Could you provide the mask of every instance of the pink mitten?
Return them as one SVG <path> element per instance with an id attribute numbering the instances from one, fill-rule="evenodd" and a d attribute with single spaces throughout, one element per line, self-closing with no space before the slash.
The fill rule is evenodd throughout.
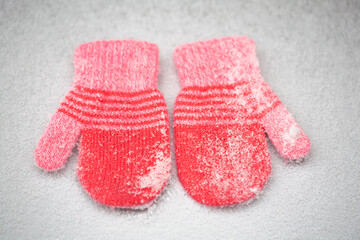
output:
<path id="1" fill-rule="evenodd" d="M 46 170 L 57 170 L 65 163 L 80 134 L 78 177 L 82 185 L 92 198 L 103 204 L 115 207 L 131 207 L 151 203 L 163 188 L 169 176 L 170 166 L 169 137 L 167 108 L 161 93 L 157 88 L 158 60 L 158 49 L 155 44 L 131 40 L 122 41 L 102 41 L 83 44 L 75 50 L 74 58 L 75 70 L 74 85 L 51 120 L 44 133 L 35 152 L 37 165 Z"/>
<path id="2" fill-rule="evenodd" d="M 182 89 L 176 100 L 174 115 L 176 155 L 179 178 L 188 193 L 199 202 L 210 205 L 229 205 L 245 201 L 256 195 L 263 187 L 266 182 L 271 171 L 270 159 L 266 144 L 265 130 L 277 149 L 284 158 L 297 159 L 303 157 L 309 150 L 310 144 L 308 139 L 293 118 L 267 84 L 263 81 L 260 71 L 254 42 L 246 37 L 230 37 L 184 45 L 177 48 L 174 54 L 174 58 L 179 74 Z"/>

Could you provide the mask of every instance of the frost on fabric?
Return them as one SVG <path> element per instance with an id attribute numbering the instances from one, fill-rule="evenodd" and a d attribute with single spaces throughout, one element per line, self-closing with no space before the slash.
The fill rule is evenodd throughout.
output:
<path id="1" fill-rule="evenodd" d="M 147 173 L 139 177 L 137 184 L 140 189 L 148 189 L 150 190 L 143 193 L 146 195 L 154 195 L 159 193 L 164 186 L 170 174 L 171 162 L 169 150 L 169 143 L 166 141 L 157 141 L 153 146 L 152 152 L 149 158 L 154 162 L 153 166 L 148 167 Z M 168 138 L 167 133 L 167 129 L 164 127 L 159 130 L 163 140 Z"/>
<path id="2" fill-rule="evenodd" d="M 168 158 L 165 158 L 163 153 L 158 153 L 155 157 L 157 160 L 154 166 L 148 168 L 149 172 L 149 173 L 138 178 L 139 183 L 138 181 L 139 186 L 141 189 L 146 188 L 150 188 L 151 190 L 151 194 L 154 194 L 159 192 L 162 188 L 168 177 L 170 162 Z"/>
<path id="3" fill-rule="evenodd" d="M 296 122 L 294 118 L 281 103 L 280 105 L 270 112 L 263 118 L 262 122 L 269 137 L 273 143 L 276 148 L 280 153 L 284 157 L 293 160 L 303 158 L 308 152 L 310 148 L 310 142 L 306 135 L 300 127 Z"/>
<path id="4" fill-rule="evenodd" d="M 284 134 L 283 137 L 289 144 L 293 146 L 295 143 L 297 138 L 301 132 L 301 129 L 296 125 L 298 124 L 293 123 L 289 128 Z"/>
<path id="5" fill-rule="evenodd" d="M 232 87 L 211 89 L 207 91 L 195 90 L 184 91 L 177 100 L 177 105 L 175 109 L 175 129 L 177 149 L 177 159 L 180 179 L 187 190 L 197 201 L 211 205 L 228 205 L 245 201 L 259 193 L 266 181 L 271 170 L 269 155 L 267 149 L 264 133 L 260 120 L 264 112 L 272 109 L 279 100 L 261 79 L 253 78 L 240 82 Z"/>
<path id="6" fill-rule="evenodd" d="M 292 117 L 282 105 L 278 98 L 261 76 L 254 42 L 246 36 L 241 37 L 230 37 L 183 45 L 176 50 L 174 57 L 179 73 L 181 84 L 183 88 L 176 101 L 174 115 L 177 162 L 180 179 L 187 190 L 197 201 L 211 205 L 228 205 L 246 200 L 260 191 L 270 172 L 271 168 L 264 133 L 264 128 L 281 154 L 291 159 L 302 155 L 308 151 L 309 141 Z"/>
<path id="7" fill-rule="evenodd" d="M 261 190 L 267 179 L 271 169 L 269 156 L 266 147 L 265 138 L 259 125 L 252 126 L 224 126 L 220 127 L 206 126 L 184 130 L 176 133 L 176 137 L 179 138 L 187 136 L 187 141 L 177 142 L 179 149 L 192 149 L 189 151 L 178 151 L 177 156 L 180 179 L 187 191 L 199 202 L 211 205 L 229 205 L 247 200 L 255 195 Z"/>
<path id="8" fill-rule="evenodd" d="M 168 127 L 139 130 L 115 131 L 87 129 L 82 132 L 83 137 L 80 143 L 78 176 L 81 183 L 92 198 L 103 204 L 114 207 L 131 208 L 141 205 L 149 206 L 154 199 L 158 196 L 165 185 L 170 172 L 170 153 L 169 144 Z"/>

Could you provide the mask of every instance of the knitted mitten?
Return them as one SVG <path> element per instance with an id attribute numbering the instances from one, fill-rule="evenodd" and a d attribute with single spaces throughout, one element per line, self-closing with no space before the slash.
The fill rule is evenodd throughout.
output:
<path id="1" fill-rule="evenodd" d="M 41 139 L 35 152 L 37 165 L 46 170 L 55 170 L 60 168 L 66 161 L 80 134 L 78 177 L 81 183 L 92 198 L 103 204 L 115 207 L 133 207 L 149 203 L 161 192 L 168 178 L 170 169 L 170 155 L 167 108 L 161 93 L 157 88 L 158 60 L 158 49 L 156 45 L 150 43 L 131 40 L 122 41 L 102 41 L 83 44 L 75 50 L 74 59 L 75 70 L 74 85 L 49 123 Z"/>
<path id="2" fill-rule="evenodd" d="M 179 178 L 188 193 L 198 202 L 210 205 L 229 205 L 245 201 L 257 194 L 263 187 L 271 171 L 271 165 L 264 132 L 265 130 L 276 148 L 284 158 L 295 159 L 303 157 L 309 150 L 310 144 L 308 139 L 293 118 L 267 84 L 262 79 L 256 54 L 255 43 L 247 37 L 232 37 L 184 45 L 177 48 L 174 54 L 174 58 L 178 71 L 182 89 L 176 100 L 174 118 L 176 155 Z"/>

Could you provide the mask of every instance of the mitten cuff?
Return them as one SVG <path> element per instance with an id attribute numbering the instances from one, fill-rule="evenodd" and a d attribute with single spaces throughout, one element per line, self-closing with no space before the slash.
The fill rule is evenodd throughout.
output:
<path id="1" fill-rule="evenodd" d="M 255 72 L 259 72 L 258 59 L 257 61 L 255 43 L 249 38 L 245 36 L 240 37 L 230 37 L 205 41 L 182 45 L 177 48 L 174 53 L 174 59 L 178 70 L 180 81 L 182 87 L 193 86 L 201 86 L 218 85 L 231 84 L 247 78 Z"/>
<path id="2" fill-rule="evenodd" d="M 141 41 L 129 40 L 121 40 L 117 41 L 99 41 L 82 44 L 76 49 L 74 55 L 75 77 L 75 85 L 96 89 L 123 91 L 137 91 L 152 88 L 156 88 L 158 71 L 158 49 L 156 45 L 151 43 Z"/>

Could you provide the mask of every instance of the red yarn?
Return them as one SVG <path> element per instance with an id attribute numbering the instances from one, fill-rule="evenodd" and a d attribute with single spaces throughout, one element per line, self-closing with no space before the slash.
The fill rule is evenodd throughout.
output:
<path id="1" fill-rule="evenodd" d="M 178 70 L 182 89 L 176 100 L 174 115 L 174 119 L 176 155 L 179 178 L 184 187 L 191 196 L 200 203 L 217 206 L 228 205 L 243 202 L 255 196 L 263 187 L 266 182 L 271 171 L 270 159 L 266 144 L 264 129 L 276 147 L 283 156 L 292 159 L 302 157 L 308 152 L 310 144 L 308 139 L 293 118 L 267 84 L 262 79 L 255 50 L 255 43 L 247 37 L 232 37 L 188 44 L 178 47 L 175 51 L 174 57 Z"/>
<path id="2" fill-rule="evenodd" d="M 169 149 L 164 136 L 168 135 L 167 129 L 156 127 L 154 128 L 131 130 L 115 130 L 85 129 L 81 132 L 82 136 L 79 155 L 79 159 L 78 176 L 81 183 L 91 197 L 103 204 L 118 207 L 131 207 L 140 205 L 151 202 L 159 195 L 167 180 L 170 166 L 168 160 L 163 158 L 169 155 Z M 166 129 L 163 133 L 162 129 Z"/>
<path id="3" fill-rule="evenodd" d="M 153 44 L 131 40 L 122 41 L 94 42 L 81 45 L 75 52 L 75 83 L 49 124 L 36 149 L 36 163 L 42 168 L 48 170 L 55 170 L 61 167 L 65 162 L 80 134 L 78 177 L 81 183 L 92 198 L 103 204 L 115 207 L 132 207 L 148 205 L 160 194 L 169 176 L 170 168 L 170 152 L 167 107 L 160 91 L 156 89 L 158 66 L 158 48 Z"/>

